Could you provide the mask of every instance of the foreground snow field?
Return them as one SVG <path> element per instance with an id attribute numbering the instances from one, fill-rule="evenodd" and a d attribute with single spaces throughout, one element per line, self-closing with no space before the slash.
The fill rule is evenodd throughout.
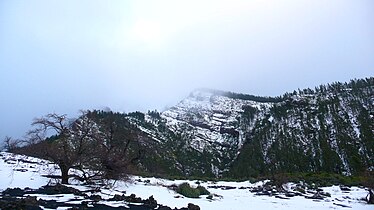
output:
<path id="1" fill-rule="evenodd" d="M 128 207 L 129 204 L 124 201 L 107 201 L 115 195 L 127 195 L 134 194 L 138 197 L 146 199 L 153 196 L 157 203 L 168 206 L 172 208 L 179 208 L 186 207 L 190 203 L 200 206 L 201 209 L 220 209 L 224 210 L 235 209 L 288 209 L 311 209 L 315 210 L 324 209 L 373 209 L 374 205 L 367 205 L 363 199 L 367 194 L 367 189 L 356 187 L 351 187 L 349 191 L 347 190 L 342 191 L 339 186 L 326 187 L 322 188 L 324 192 L 330 193 L 332 197 L 325 197 L 322 199 L 306 199 L 305 197 L 313 197 L 313 192 L 306 192 L 305 196 L 301 196 L 287 197 L 281 194 L 277 196 L 259 195 L 249 190 L 263 185 L 265 182 L 252 183 L 248 182 L 208 182 L 180 180 L 168 180 L 156 178 L 147 178 L 132 176 L 129 182 L 113 182 L 113 187 L 102 189 L 97 192 L 86 192 L 90 195 L 99 195 L 103 200 L 96 203 L 103 204 L 114 207 Z M 8 188 L 24 188 L 28 187 L 34 189 L 56 181 L 42 176 L 45 175 L 58 174 L 57 167 L 47 161 L 29 157 L 2 152 L 0 155 L 0 192 Z M 177 185 L 184 182 L 187 182 L 194 186 L 200 185 L 206 187 L 213 196 L 212 200 L 203 195 L 197 199 L 187 198 L 166 187 L 175 184 Z M 42 194 L 31 194 L 39 199 L 50 200 L 74 204 L 79 204 L 83 201 L 89 202 L 95 202 L 88 198 L 71 194 L 46 195 Z M 68 186 L 83 191 L 91 190 L 94 187 L 84 186 L 77 182 L 73 182 Z M 296 184 L 289 183 L 283 186 L 290 192 L 295 192 L 294 188 Z"/>

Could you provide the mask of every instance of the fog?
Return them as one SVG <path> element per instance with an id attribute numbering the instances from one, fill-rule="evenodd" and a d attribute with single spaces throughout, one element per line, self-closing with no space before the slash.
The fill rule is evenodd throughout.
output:
<path id="1" fill-rule="evenodd" d="M 174 105 L 185 97 L 194 89 L 203 87 L 266 96 L 276 96 L 298 88 L 314 87 L 326 83 L 373 76 L 374 62 L 374 2 L 370 0 L 294 0 L 222 1 L 218 0 L 190 1 L 144 1 L 140 0 L 118 1 L 79 0 L 49 1 L 5 0 L 0 2 L 0 114 L 0 139 L 7 135 L 19 138 L 29 129 L 32 119 L 53 112 L 75 117 L 80 109 L 101 109 L 108 107 L 115 111 L 127 112 L 138 110 L 143 111 L 156 109 L 161 110 Z"/>

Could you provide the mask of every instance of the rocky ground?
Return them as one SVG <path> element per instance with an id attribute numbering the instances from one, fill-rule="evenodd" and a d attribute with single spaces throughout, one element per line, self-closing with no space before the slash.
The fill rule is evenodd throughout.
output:
<path id="1" fill-rule="evenodd" d="M 81 191 L 77 189 L 63 185 L 59 184 L 49 186 L 47 185 L 35 190 L 28 188 L 23 189 L 17 188 L 9 188 L 0 193 L 0 209 L 5 210 L 26 209 L 33 210 L 46 208 L 51 209 L 55 209 L 62 207 L 69 209 L 95 209 L 99 210 L 114 209 L 123 209 L 146 210 L 154 209 L 165 210 L 171 210 L 171 208 L 157 203 L 157 201 L 152 196 L 147 199 L 142 199 L 134 194 L 129 196 L 117 194 L 107 199 L 103 198 L 96 193 L 100 193 L 100 189 L 96 189 L 94 193 L 92 190 L 86 191 Z M 64 197 L 61 195 L 73 197 L 68 202 L 64 202 L 53 199 L 45 199 L 39 198 L 41 195 L 46 196 L 57 196 Z M 196 210 L 200 209 L 198 206 L 190 203 L 187 207 L 178 209 L 181 210 Z M 120 206 L 114 207 L 113 208 L 113 203 L 123 204 Z M 106 202 L 112 203 L 112 205 L 107 205 Z"/>

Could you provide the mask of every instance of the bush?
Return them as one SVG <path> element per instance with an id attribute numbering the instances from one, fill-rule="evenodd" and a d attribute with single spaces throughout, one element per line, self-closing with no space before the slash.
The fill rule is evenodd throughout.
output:
<path id="1" fill-rule="evenodd" d="M 202 186 L 199 186 L 195 189 L 199 190 L 200 195 L 209 195 L 210 193 L 206 188 Z"/>
<path id="2" fill-rule="evenodd" d="M 178 193 L 186 197 L 193 198 L 199 198 L 200 194 L 200 191 L 198 189 L 194 188 L 193 188 L 187 183 L 182 183 L 182 184 L 178 186 L 177 190 L 177 194 Z"/>
<path id="3" fill-rule="evenodd" d="M 207 189 L 202 186 L 200 186 L 196 188 L 191 187 L 187 182 L 180 184 L 177 188 L 176 192 L 186 197 L 191 198 L 199 198 L 200 195 L 209 195 L 210 193 Z"/>

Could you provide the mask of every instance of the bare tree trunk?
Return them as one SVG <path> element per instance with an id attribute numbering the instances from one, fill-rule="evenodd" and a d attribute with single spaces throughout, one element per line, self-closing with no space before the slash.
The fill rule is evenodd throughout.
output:
<path id="1" fill-rule="evenodd" d="M 68 167 L 64 164 L 60 165 L 59 165 L 61 172 L 61 181 L 62 179 L 61 183 L 64 184 L 68 184 L 69 174 L 68 175 L 69 168 L 70 167 Z"/>

